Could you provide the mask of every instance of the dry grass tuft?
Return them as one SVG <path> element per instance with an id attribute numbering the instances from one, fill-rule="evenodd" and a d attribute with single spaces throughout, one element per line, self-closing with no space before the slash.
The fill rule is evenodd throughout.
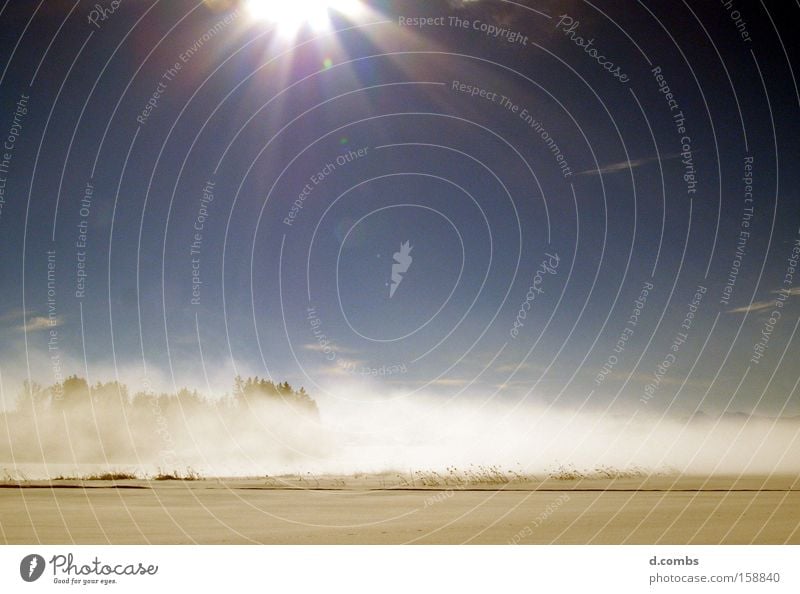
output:
<path id="1" fill-rule="evenodd" d="M 203 477 L 191 467 L 187 467 L 183 473 L 177 470 L 174 470 L 170 472 L 165 471 L 159 468 L 157 474 L 152 477 L 152 480 L 159 481 L 173 480 L 190 481 L 202 480 Z"/>
<path id="2" fill-rule="evenodd" d="M 441 473 L 433 470 L 425 471 L 416 471 L 412 473 L 413 484 L 426 487 L 455 487 L 484 486 L 494 486 L 528 482 L 537 480 L 535 476 L 521 471 L 511 470 L 505 470 L 498 466 L 471 465 L 465 469 L 460 469 L 456 467 L 448 467 Z"/>
<path id="3" fill-rule="evenodd" d="M 640 467 L 635 466 L 625 469 L 620 469 L 605 465 L 598 466 L 593 469 L 587 470 L 579 470 L 573 465 L 568 465 L 560 464 L 554 469 L 548 471 L 547 478 L 554 480 L 568 480 L 619 479 L 642 478 L 649 477 L 651 473 Z"/>

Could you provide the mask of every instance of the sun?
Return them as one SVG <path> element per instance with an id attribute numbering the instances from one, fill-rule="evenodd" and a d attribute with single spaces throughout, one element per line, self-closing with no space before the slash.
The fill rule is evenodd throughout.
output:
<path id="1" fill-rule="evenodd" d="M 252 18 L 272 22 L 282 34 L 289 36 L 296 34 L 298 30 L 307 25 L 316 31 L 324 31 L 330 28 L 330 15 L 334 12 L 349 16 L 353 16 L 362 6 L 358 0 L 246 0 L 245 5 L 248 12 Z"/>

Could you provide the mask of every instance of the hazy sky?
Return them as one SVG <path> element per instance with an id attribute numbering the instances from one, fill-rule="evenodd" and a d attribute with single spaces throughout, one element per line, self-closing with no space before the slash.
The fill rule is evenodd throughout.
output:
<path id="1" fill-rule="evenodd" d="M 316 395 L 346 385 L 367 387 L 372 398 L 418 390 L 456 397 L 521 399 L 561 406 L 690 414 L 696 411 L 800 414 L 796 398 L 800 272 L 793 273 L 800 234 L 797 140 L 800 130 L 793 23 L 800 17 L 797 5 L 766 10 L 760 2 L 542 2 L 371 2 L 356 13 L 330 13 L 330 28 L 289 29 L 253 15 L 244 2 L 124 1 L 112 12 L 111 3 L 10 1 L 0 13 L 0 137 L 6 143 L 0 164 L 0 371 L 6 399 L 18 391 L 25 377 L 47 385 L 72 372 L 105 382 L 119 377 L 135 390 L 186 385 L 213 392 L 230 388 L 234 373 L 287 379 Z"/>

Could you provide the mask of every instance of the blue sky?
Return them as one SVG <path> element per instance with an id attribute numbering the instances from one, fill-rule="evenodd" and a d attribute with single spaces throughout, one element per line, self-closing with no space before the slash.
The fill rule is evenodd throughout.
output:
<path id="1" fill-rule="evenodd" d="M 742 7 L 749 42 L 724 7 L 692 1 L 688 7 L 540 2 L 372 2 L 355 15 L 331 14 L 330 30 L 300 29 L 293 37 L 249 13 L 244 3 L 128 2 L 94 26 L 88 5 L 35 7 L 13 2 L 2 15 L 1 133 L 21 123 L 11 149 L 0 215 L 0 371 L 6 399 L 28 378 L 48 386 L 69 372 L 97 381 L 123 379 L 134 390 L 188 385 L 213 394 L 230 388 L 234 373 L 286 379 L 318 395 L 353 384 L 376 397 L 423 390 L 447 397 L 521 399 L 560 406 L 689 415 L 697 411 L 799 415 L 792 391 L 797 381 L 798 281 L 789 275 L 800 233 L 796 162 L 800 104 L 788 49 L 797 8 Z M 411 260 L 390 297 L 395 256 L 408 241 Z M 426 27 L 402 26 L 399 17 L 439 19 Z M 526 36 L 526 44 L 484 25 Z M 48 288 L 48 250 L 56 255 Z M 78 247 L 80 224 L 87 230 L 85 248 Z M 85 294 L 75 296 L 84 271 Z M 626 82 L 609 71 L 618 65 Z"/>

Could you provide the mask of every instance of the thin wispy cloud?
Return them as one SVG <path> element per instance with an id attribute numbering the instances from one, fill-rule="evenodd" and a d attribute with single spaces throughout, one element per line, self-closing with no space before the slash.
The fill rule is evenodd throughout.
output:
<path id="1" fill-rule="evenodd" d="M 329 343 L 323 346 L 316 342 L 314 343 L 303 344 L 302 349 L 315 352 L 333 352 L 339 354 L 358 354 L 357 350 L 348 348 L 335 344 Z"/>
<path id="2" fill-rule="evenodd" d="M 21 331 L 34 332 L 55 327 L 61 324 L 59 318 L 51 318 L 44 316 L 33 316 L 24 324 L 19 326 L 17 330 Z"/>
<path id="3" fill-rule="evenodd" d="M 752 302 L 751 304 L 729 310 L 728 313 L 752 313 L 776 307 L 776 299 L 767 300 Z M 787 299 L 791 297 L 800 295 L 800 287 L 794 287 L 784 291 L 777 290 L 771 292 L 774 294 L 786 293 Z"/>
<path id="4" fill-rule="evenodd" d="M 429 385 L 444 386 L 462 386 L 468 383 L 468 380 L 464 379 L 456 378 L 441 378 L 428 383 Z"/>
<path id="5" fill-rule="evenodd" d="M 644 158 L 621 161 L 596 168 L 583 171 L 578 173 L 578 175 L 602 175 L 611 174 L 636 168 L 646 165 L 659 160 L 659 157 L 646 157 Z M 661 157 L 662 162 L 676 158 L 679 155 L 671 155 L 669 156 Z"/>
<path id="6" fill-rule="evenodd" d="M 767 301 L 754 302 L 749 305 L 732 309 L 727 313 L 744 313 L 751 312 L 749 313 L 760 311 L 774 307 L 776 301 L 771 300 Z"/>
<path id="7" fill-rule="evenodd" d="M 348 358 L 337 356 L 334 363 L 321 366 L 317 368 L 316 373 L 322 376 L 332 377 L 344 377 L 358 375 L 364 376 L 365 370 L 369 369 L 367 360 Z"/>

